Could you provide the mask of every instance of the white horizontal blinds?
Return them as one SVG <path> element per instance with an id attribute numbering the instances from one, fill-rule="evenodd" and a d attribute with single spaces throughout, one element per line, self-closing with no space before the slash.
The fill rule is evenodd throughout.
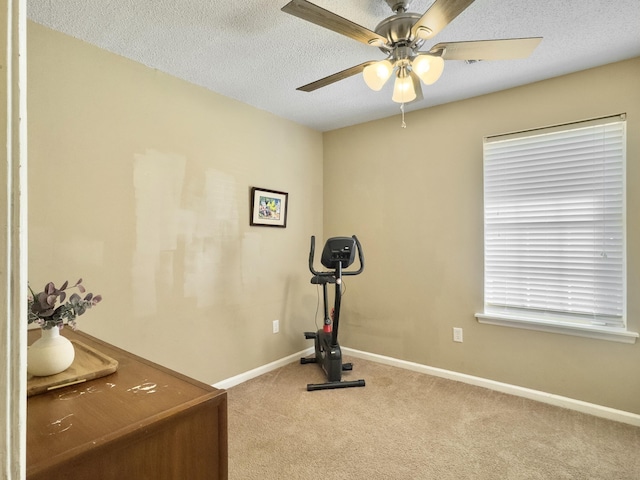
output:
<path id="1" fill-rule="evenodd" d="M 485 308 L 495 313 L 516 313 L 548 318 L 569 316 L 579 321 L 616 326 L 624 326 L 624 188 L 625 122 L 617 117 L 599 121 L 485 140 L 484 148 L 485 214 Z"/>

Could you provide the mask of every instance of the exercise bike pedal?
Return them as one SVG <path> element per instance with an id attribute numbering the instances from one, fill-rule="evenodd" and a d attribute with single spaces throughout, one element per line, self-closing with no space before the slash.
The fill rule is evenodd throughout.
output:
<path id="1" fill-rule="evenodd" d="M 315 339 L 317 336 L 317 332 L 304 332 L 305 339 Z"/>
<path id="2" fill-rule="evenodd" d="M 342 371 L 351 371 L 353 368 L 353 364 L 351 363 L 343 363 L 342 366 Z"/>

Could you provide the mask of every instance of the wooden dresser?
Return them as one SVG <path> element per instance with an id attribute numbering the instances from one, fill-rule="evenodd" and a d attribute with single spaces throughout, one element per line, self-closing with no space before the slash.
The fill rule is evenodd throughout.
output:
<path id="1" fill-rule="evenodd" d="M 27 402 L 27 480 L 182 480 L 227 479 L 227 391 L 217 389 L 138 357 L 81 332 L 74 332 L 67 328 L 63 330 L 63 335 L 87 345 L 118 361 L 119 365 L 116 372 L 103 377 L 30 396 Z M 38 331 L 29 331 L 29 345 L 40 335 Z"/>

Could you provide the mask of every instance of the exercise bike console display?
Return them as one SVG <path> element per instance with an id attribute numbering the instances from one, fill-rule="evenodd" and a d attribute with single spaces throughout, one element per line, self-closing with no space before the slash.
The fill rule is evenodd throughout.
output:
<path id="1" fill-rule="evenodd" d="M 356 242 L 353 237 L 335 237 L 329 239 L 326 243 L 323 250 L 321 258 L 321 264 L 327 268 L 336 269 L 339 261 L 342 268 L 346 268 L 353 264 L 355 258 Z"/>
<path id="2" fill-rule="evenodd" d="M 348 363 L 343 364 L 341 351 L 338 341 L 338 332 L 342 295 L 342 276 L 359 275 L 364 270 L 364 257 L 359 240 L 354 234 L 352 237 L 333 237 L 326 241 L 321 257 L 322 266 L 332 271 L 315 271 L 314 264 L 315 236 L 311 236 L 311 242 L 309 260 L 309 268 L 313 276 L 311 280 L 311 284 L 322 285 L 323 289 L 324 309 L 324 327 L 316 332 L 304 332 L 305 338 L 314 339 L 315 353 L 314 357 L 301 358 L 301 364 L 318 363 L 322 368 L 327 378 L 327 382 L 320 384 L 307 384 L 307 391 L 315 390 L 366 386 L 364 380 L 342 381 L 342 371 L 352 370 L 352 364 Z M 329 311 L 328 294 L 328 284 L 335 284 L 334 306 L 331 312 Z M 350 267 L 354 262 L 357 254 L 360 267 L 356 270 L 342 270 Z"/>

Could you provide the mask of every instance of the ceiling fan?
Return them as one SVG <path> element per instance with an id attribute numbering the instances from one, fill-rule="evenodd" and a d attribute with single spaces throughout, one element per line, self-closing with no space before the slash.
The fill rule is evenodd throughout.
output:
<path id="1" fill-rule="evenodd" d="M 472 4 L 474 0 L 436 0 L 423 15 L 406 11 L 412 0 L 385 0 L 394 14 L 385 19 L 372 31 L 306 0 L 293 0 L 282 7 L 282 11 L 371 46 L 377 47 L 386 54 L 387 58 L 381 61 L 368 61 L 297 88 L 302 91 L 310 92 L 362 72 L 366 84 L 372 89 L 378 91 L 395 72 L 396 76 L 392 100 L 402 104 L 422 99 L 421 79 L 427 86 L 435 83 L 443 72 L 445 60 L 464 60 L 470 63 L 474 61 L 524 58 L 530 55 L 543 38 L 539 37 L 437 43 L 427 51 L 419 51 L 425 42 L 433 38 L 462 12 Z"/>

